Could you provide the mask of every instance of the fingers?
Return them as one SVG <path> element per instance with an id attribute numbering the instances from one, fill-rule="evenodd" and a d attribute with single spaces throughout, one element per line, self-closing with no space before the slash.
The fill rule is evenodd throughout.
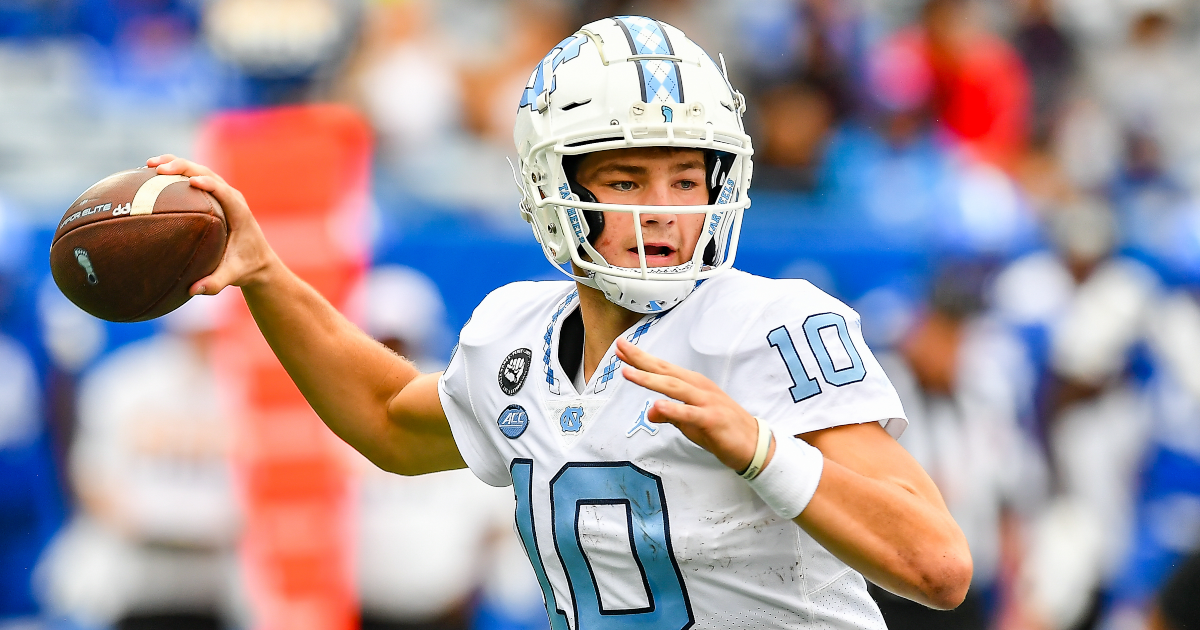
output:
<path id="1" fill-rule="evenodd" d="M 646 413 L 647 420 L 657 423 L 668 423 L 679 429 L 688 439 L 712 453 L 721 461 L 734 470 L 742 470 L 746 468 L 753 456 L 758 437 L 758 422 L 743 410 L 719 407 L 715 408 L 693 406 L 665 400 L 657 400 Z"/>
<path id="2" fill-rule="evenodd" d="M 676 377 L 668 376 L 645 371 L 627 366 L 621 369 L 623 376 L 629 381 L 635 384 L 665 395 L 676 400 L 682 400 L 690 394 L 690 389 L 694 389 Z"/>
<path id="3" fill-rule="evenodd" d="M 674 376 L 653 373 L 626 366 L 622 371 L 625 378 L 633 383 L 687 404 L 694 405 L 702 405 L 707 403 L 711 397 L 708 392 L 694 385 Z"/>
<path id="4" fill-rule="evenodd" d="M 642 370 L 661 374 L 669 372 L 673 365 L 641 349 L 634 344 L 618 336 L 616 353 L 619 358 L 626 363 Z"/>
<path id="5" fill-rule="evenodd" d="M 668 423 L 678 428 L 688 439 L 712 453 L 726 465 L 736 470 L 744 469 L 752 458 L 757 441 L 758 422 L 714 383 L 702 374 L 684 369 L 652 355 L 623 339 L 617 339 L 617 356 L 628 365 L 621 370 L 625 380 L 664 395 L 673 400 L 656 400 L 647 412 L 646 419 L 656 423 Z"/>
<path id="6" fill-rule="evenodd" d="M 147 159 L 147 167 L 155 168 L 158 174 L 171 175 L 181 175 L 188 177 L 208 176 L 224 183 L 222 179 L 213 172 L 210 168 L 170 154 L 164 154 Z"/>
<path id="7" fill-rule="evenodd" d="M 190 183 L 193 187 L 210 192 L 226 212 L 227 219 L 237 222 L 240 209 L 246 205 L 243 197 L 239 192 L 217 177 L 206 175 L 198 175 L 190 177 Z"/>
<path id="8" fill-rule="evenodd" d="M 682 423 L 693 423 L 698 420 L 701 410 L 697 407 L 667 400 L 657 400 L 647 412 L 647 420 L 657 423 L 668 423 L 678 425 Z"/>
<path id="9" fill-rule="evenodd" d="M 200 295 L 206 295 L 218 293 L 220 289 L 216 289 L 210 293 L 208 287 L 216 285 L 211 276 L 207 276 L 194 283 L 189 289 L 189 295 L 193 296 Z"/>
<path id="10" fill-rule="evenodd" d="M 190 184 L 194 187 L 213 193 L 218 188 L 218 184 L 217 180 L 210 176 L 197 175 L 190 178 Z"/>
<path id="11" fill-rule="evenodd" d="M 146 166 L 150 168 L 155 168 L 161 164 L 167 163 L 176 159 L 176 156 L 169 154 L 163 154 L 161 155 L 152 157 L 147 160 Z"/>
<path id="12" fill-rule="evenodd" d="M 244 197 L 213 171 L 207 167 L 170 154 L 164 154 L 147 159 L 147 166 L 155 169 L 159 174 L 182 175 L 189 178 L 190 185 L 196 188 L 207 191 L 213 195 L 225 210 L 228 218 L 231 208 L 238 208 L 232 211 L 235 217 L 229 217 L 235 221 L 240 208 L 245 205 Z"/>
<path id="13" fill-rule="evenodd" d="M 214 295 L 230 285 L 244 286 L 263 276 L 264 271 L 277 260 L 256 222 L 242 194 L 209 168 L 171 154 L 164 154 L 147 159 L 147 167 L 154 168 L 159 175 L 181 175 L 188 178 L 190 186 L 210 193 L 222 207 L 229 231 L 225 254 L 221 262 L 212 274 L 193 283 L 189 288 L 190 295 Z"/>
<path id="14" fill-rule="evenodd" d="M 189 294 L 193 296 L 198 295 L 215 295 L 231 284 L 231 280 L 224 277 L 229 274 L 223 273 L 224 267 L 218 267 L 218 269 L 212 274 L 195 282 L 189 289 Z"/>
<path id="15" fill-rule="evenodd" d="M 627 364 L 642 371 L 662 375 L 672 376 L 701 389 L 711 390 L 715 389 L 715 384 L 701 374 L 682 368 L 649 353 L 623 338 L 617 338 L 617 356 Z"/>

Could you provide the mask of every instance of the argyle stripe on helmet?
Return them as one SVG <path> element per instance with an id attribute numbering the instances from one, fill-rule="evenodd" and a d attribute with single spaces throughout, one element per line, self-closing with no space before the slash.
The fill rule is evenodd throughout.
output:
<path id="1" fill-rule="evenodd" d="M 683 103 L 683 90 L 680 71 L 677 61 L 669 60 L 648 59 L 635 61 L 642 86 L 642 98 L 645 103 L 658 102 Z M 622 16 L 615 19 L 625 33 L 633 55 L 674 55 L 672 45 L 665 31 L 657 21 L 639 16 Z"/>
<path id="2" fill-rule="evenodd" d="M 519 108 L 527 106 L 534 107 L 537 98 L 543 91 L 554 92 L 556 85 L 556 80 L 554 73 L 559 65 L 578 57 L 582 45 L 588 41 L 585 35 L 575 34 L 564 39 L 552 49 L 538 65 L 533 72 L 523 92 L 519 104 Z M 548 79 L 550 84 L 546 85 Z"/>

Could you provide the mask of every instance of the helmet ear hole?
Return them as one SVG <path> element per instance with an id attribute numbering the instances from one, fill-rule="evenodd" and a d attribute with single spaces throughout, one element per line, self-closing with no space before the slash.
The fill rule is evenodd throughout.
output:
<path id="1" fill-rule="evenodd" d="M 564 155 L 562 159 L 563 170 L 572 193 L 578 196 L 580 201 L 591 203 L 597 203 L 597 199 L 590 190 L 578 183 L 576 176 L 582 155 Z M 592 210 L 582 210 L 582 215 L 588 226 L 588 230 L 587 241 L 594 246 L 604 228 L 604 212 Z"/>
<path id="2" fill-rule="evenodd" d="M 587 241 L 594 246 L 605 226 L 604 213 L 600 211 L 590 210 L 583 210 L 582 213 L 584 218 L 587 222 L 590 230 L 587 236 Z M 587 194 L 589 198 L 585 198 L 580 194 L 581 201 L 586 201 L 595 202 L 595 198 L 590 193 L 583 189 Z"/>
<path id="3" fill-rule="evenodd" d="M 711 266 L 715 264 L 716 254 L 716 241 L 711 239 L 705 247 L 703 257 L 703 264 Z"/>
<path id="4" fill-rule="evenodd" d="M 587 226 L 588 232 L 586 237 L 588 242 L 594 247 L 600 233 L 604 227 L 604 213 L 600 211 L 588 210 L 581 210 L 584 220 Z M 584 199 L 583 195 L 579 195 L 582 201 L 586 201 L 595 202 L 595 198 L 587 190 L 580 187 L 589 197 Z M 588 255 L 581 244 L 577 249 L 581 258 L 588 259 Z"/>
<path id="5" fill-rule="evenodd" d="M 707 181 L 709 189 L 709 204 L 715 204 L 720 196 L 721 191 L 731 169 L 736 156 L 732 153 L 713 150 L 705 150 L 705 161 Z"/>

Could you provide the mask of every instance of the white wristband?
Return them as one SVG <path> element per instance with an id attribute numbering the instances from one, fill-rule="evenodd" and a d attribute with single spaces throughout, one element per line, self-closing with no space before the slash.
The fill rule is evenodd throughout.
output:
<path id="1" fill-rule="evenodd" d="M 747 468 L 743 472 L 739 473 L 742 478 L 749 481 L 757 477 L 761 472 L 764 463 L 768 454 L 772 433 L 770 427 L 765 421 L 758 417 L 754 417 L 757 423 L 758 430 L 756 448 L 751 461 Z"/>
<path id="2" fill-rule="evenodd" d="M 778 515 L 790 520 L 799 515 L 807 506 L 816 491 L 823 469 L 824 457 L 818 449 L 792 436 L 776 434 L 774 456 L 757 477 L 747 483 Z"/>

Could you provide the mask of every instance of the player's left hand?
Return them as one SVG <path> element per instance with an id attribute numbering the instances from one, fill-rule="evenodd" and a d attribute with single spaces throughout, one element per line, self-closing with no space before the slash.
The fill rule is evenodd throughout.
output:
<path id="1" fill-rule="evenodd" d="M 617 356 L 627 364 L 622 373 L 631 382 L 669 397 L 674 400 L 657 400 L 645 415 L 650 422 L 672 424 L 693 442 L 712 453 L 723 463 L 735 471 L 742 471 L 748 467 L 754 454 L 758 435 L 758 424 L 754 417 L 704 375 L 675 365 L 650 354 L 622 338 L 617 339 Z"/>

